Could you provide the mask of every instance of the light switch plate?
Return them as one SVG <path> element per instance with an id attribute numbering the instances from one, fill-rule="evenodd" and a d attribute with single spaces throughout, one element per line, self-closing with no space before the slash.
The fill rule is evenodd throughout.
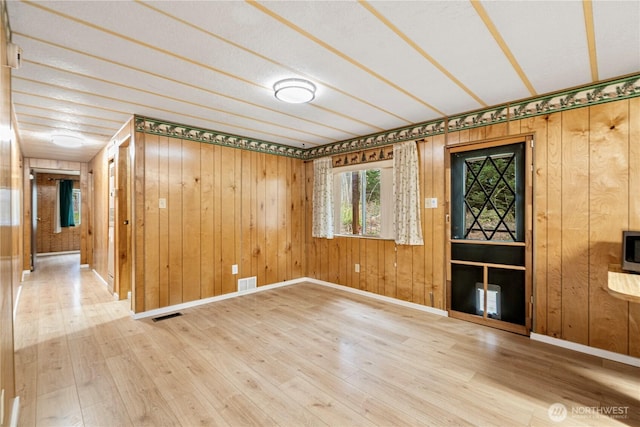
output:
<path id="1" fill-rule="evenodd" d="M 437 208 L 438 206 L 438 199 L 436 198 L 425 198 L 425 208 L 430 209 Z"/>
<path id="2" fill-rule="evenodd" d="M 165 209 L 166 207 L 166 199 L 164 198 L 160 198 L 159 201 L 159 208 L 161 209 Z"/>
<path id="3" fill-rule="evenodd" d="M 236 264 L 232 265 L 232 273 L 233 275 L 237 275 L 238 273 L 238 266 L 239 265 Z"/>

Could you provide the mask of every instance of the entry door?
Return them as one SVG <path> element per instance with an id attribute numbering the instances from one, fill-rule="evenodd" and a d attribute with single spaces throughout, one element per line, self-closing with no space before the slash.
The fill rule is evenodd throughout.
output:
<path id="1" fill-rule="evenodd" d="M 531 183 L 531 137 L 522 137 L 516 140 L 497 141 L 449 149 L 449 227 L 448 306 L 451 316 L 527 335 L 531 329 L 532 296 L 531 285 L 532 192 Z"/>

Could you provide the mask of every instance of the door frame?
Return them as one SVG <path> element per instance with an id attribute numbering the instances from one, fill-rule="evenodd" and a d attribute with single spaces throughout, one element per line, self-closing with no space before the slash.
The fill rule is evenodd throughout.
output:
<path id="1" fill-rule="evenodd" d="M 534 198 L 533 189 L 534 155 L 534 134 L 528 133 L 452 145 L 445 148 L 445 191 L 446 205 L 445 209 L 446 237 L 445 241 L 446 277 L 446 307 L 450 317 L 457 318 L 508 331 L 525 335 L 529 335 L 533 322 L 533 235 L 533 211 L 533 202 Z M 486 316 L 480 317 L 476 315 L 456 311 L 451 309 L 451 299 L 452 261 L 451 252 L 452 246 L 451 225 L 451 155 L 458 152 L 471 151 L 524 142 L 525 163 L 524 184 L 525 197 L 524 206 L 524 233 L 525 261 L 524 265 L 525 277 L 525 326 L 490 318 Z M 491 245 L 491 242 L 479 241 L 476 243 Z M 522 245 L 519 241 L 506 245 Z M 485 274 L 488 267 L 484 267 Z"/>
<path id="2" fill-rule="evenodd" d="M 132 289 L 132 262 L 133 258 L 132 243 L 132 214 L 131 205 L 132 199 L 131 172 L 132 168 L 131 149 L 131 135 L 128 135 L 118 143 L 115 153 L 115 188 L 114 251 L 114 288 L 120 300 L 127 299 Z"/>

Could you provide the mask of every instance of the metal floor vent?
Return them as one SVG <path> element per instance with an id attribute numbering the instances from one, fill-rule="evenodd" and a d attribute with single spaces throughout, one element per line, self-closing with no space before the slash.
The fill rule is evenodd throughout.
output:
<path id="1" fill-rule="evenodd" d="M 238 292 L 241 292 L 256 288 L 257 286 L 257 277 L 252 277 L 240 279 L 238 281 Z"/>
<path id="2" fill-rule="evenodd" d="M 156 322 L 172 318 L 180 316 L 182 316 L 182 313 L 178 312 L 174 313 L 173 313 L 165 315 L 152 318 L 153 322 Z"/>

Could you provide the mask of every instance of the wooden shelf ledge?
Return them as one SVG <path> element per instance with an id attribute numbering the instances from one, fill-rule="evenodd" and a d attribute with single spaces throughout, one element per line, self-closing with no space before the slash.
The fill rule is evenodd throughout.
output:
<path id="1" fill-rule="evenodd" d="M 612 296 L 629 301 L 637 303 L 640 303 L 640 274 L 629 273 L 622 270 L 619 265 L 609 265 L 607 288 L 606 289 Z"/>

